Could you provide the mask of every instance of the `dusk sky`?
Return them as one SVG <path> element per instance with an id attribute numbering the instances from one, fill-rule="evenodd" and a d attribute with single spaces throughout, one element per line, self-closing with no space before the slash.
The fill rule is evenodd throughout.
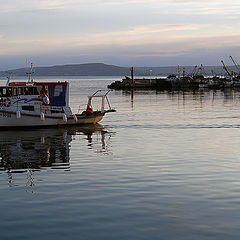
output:
<path id="1" fill-rule="evenodd" d="M 24 67 L 26 59 L 33 62 L 35 66 L 47 66 L 61 64 L 100 62 L 122 66 L 162 66 L 191 65 L 221 65 L 220 59 L 225 60 L 227 64 L 231 64 L 229 55 L 233 56 L 237 62 L 240 62 L 240 1 L 232 0 L 163 0 L 59 0 L 0 0 L 0 70 Z"/>

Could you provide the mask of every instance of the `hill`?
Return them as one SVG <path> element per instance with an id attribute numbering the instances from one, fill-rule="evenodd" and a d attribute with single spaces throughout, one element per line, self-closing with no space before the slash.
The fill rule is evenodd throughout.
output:
<path id="1" fill-rule="evenodd" d="M 34 76 L 119 76 L 123 74 L 125 74 L 125 75 L 129 73 L 129 68 L 115 66 L 113 65 L 109 65 L 101 63 L 89 63 L 87 64 L 79 64 L 63 65 L 59 65 L 47 67 L 34 67 Z M 14 76 L 26 76 L 26 68 L 18 68 L 20 69 L 16 69 L 8 70 L 8 72 L 12 72 Z M 1 77 L 6 75 L 6 71 L 2 71 L 0 73 Z"/>
<path id="2" fill-rule="evenodd" d="M 89 63 L 85 64 L 79 64 L 59 65 L 47 67 L 34 67 L 34 76 L 130 76 L 130 67 L 121 67 L 112 65 L 108 65 L 103 63 Z M 170 74 L 177 74 L 177 66 L 170 66 L 168 67 L 135 67 L 135 76 L 149 76 L 152 69 L 152 76 L 166 76 Z M 215 75 L 225 75 L 226 73 L 221 66 L 204 66 L 206 76 L 207 75 L 211 75 L 211 70 L 213 70 Z M 7 70 L 8 72 L 12 72 L 14 76 L 26 76 L 26 68 L 20 68 L 18 69 Z M 194 68 L 193 66 L 185 66 L 186 73 L 191 74 Z M 7 75 L 6 71 L 1 71 L 0 76 L 5 76 Z M 232 65 L 229 68 L 230 71 L 237 71 Z"/>

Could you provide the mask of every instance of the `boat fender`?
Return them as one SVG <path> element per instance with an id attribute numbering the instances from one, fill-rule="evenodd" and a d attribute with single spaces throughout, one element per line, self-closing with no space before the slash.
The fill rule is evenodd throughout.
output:
<path id="1" fill-rule="evenodd" d="M 5 98 L 4 101 L 3 105 L 7 107 L 9 107 L 11 105 L 11 101 L 10 98 Z"/>
<path id="2" fill-rule="evenodd" d="M 66 114 L 63 114 L 63 121 L 66 122 L 67 122 L 67 118 Z"/>
<path id="3" fill-rule="evenodd" d="M 21 112 L 18 110 L 16 113 L 17 120 L 18 119 L 22 118 L 21 117 Z"/>
<path id="4" fill-rule="evenodd" d="M 40 117 L 43 122 L 45 119 L 45 114 L 42 112 L 41 111 Z"/>
<path id="5" fill-rule="evenodd" d="M 74 114 L 73 113 L 73 117 L 75 121 L 76 123 L 78 120 L 77 116 Z"/>

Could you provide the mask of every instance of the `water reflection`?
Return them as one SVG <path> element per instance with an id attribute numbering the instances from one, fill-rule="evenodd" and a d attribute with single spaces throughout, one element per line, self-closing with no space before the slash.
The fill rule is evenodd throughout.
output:
<path id="1" fill-rule="evenodd" d="M 0 131 L 0 171 L 5 171 L 17 173 L 26 172 L 30 169 L 34 171 L 38 171 L 45 168 L 69 170 L 70 168 L 70 159 L 69 155 L 70 151 L 70 143 L 74 138 L 74 136 L 83 135 L 89 148 L 94 148 L 94 144 L 100 144 L 101 149 L 97 151 L 108 151 L 106 144 L 106 136 L 108 132 L 100 125 L 93 125 L 95 126 L 79 127 L 55 128 L 15 131 Z"/>
<path id="2" fill-rule="evenodd" d="M 234 102 L 239 100 L 240 96 L 240 88 L 233 89 L 228 88 L 221 90 L 217 90 L 201 89 L 193 91 L 194 90 L 184 91 L 170 91 L 164 90 L 166 91 L 154 90 L 139 90 L 141 89 L 133 90 L 122 90 L 122 95 L 130 98 L 131 104 L 132 109 L 134 106 L 135 97 L 137 96 L 152 95 L 167 95 L 170 99 L 180 101 L 181 101 L 183 105 L 188 100 L 193 100 L 200 103 L 200 106 L 203 102 L 211 100 L 209 101 L 214 104 L 215 99 L 220 97 L 223 99 L 224 103 L 229 103 Z"/>

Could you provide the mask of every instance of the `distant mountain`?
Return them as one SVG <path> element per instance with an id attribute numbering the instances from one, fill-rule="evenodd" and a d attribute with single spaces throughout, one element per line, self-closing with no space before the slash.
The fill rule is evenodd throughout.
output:
<path id="1" fill-rule="evenodd" d="M 130 67 L 121 67 L 112 65 L 108 65 L 103 63 L 89 63 L 85 64 L 79 64 L 63 65 L 59 65 L 47 67 L 34 67 L 34 76 L 121 76 L 121 77 L 130 75 Z M 166 76 L 170 74 L 177 74 L 177 66 L 171 66 L 167 67 L 135 67 L 135 76 L 149 76 L 151 71 L 152 76 Z M 225 75 L 226 73 L 221 66 L 205 66 L 204 69 L 206 75 L 211 75 L 211 70 L 217 75 Z M 12 72 L 13 76 L 26 76 L 26 68 L 20 68 L 18 69 L 8 70 L 8 72 Z M 187 74 L 191 74 L 195 66 L 184 66 L 185 70 Z M 0 76 L 5 76 L 7 75 L 6 71 L 1 71 Z M 229 66 L 229 71 L 236 71 L 235 67 Z M 180 68 L 183 69 L 183 67 Z"/>
<path id="2" fill-rule="evenodd" d="M 117 76 L 129 74 L 129 68 L 124 67 L 120 67 L 112 65 L 109 65 L 101 63 L 89 63 L 87 64 L 79 64 L 63 65 L 59 65 L 47 67 L 34 67 L 34 76 Z M 8 72 L 12 72 L 14 76 L 26 76 L 26 68 L 20 68 L 18 69 L 8 70 Z M 2 71 L 0 73 L 1 77 L 6 75 L 6 71 Z"/>

